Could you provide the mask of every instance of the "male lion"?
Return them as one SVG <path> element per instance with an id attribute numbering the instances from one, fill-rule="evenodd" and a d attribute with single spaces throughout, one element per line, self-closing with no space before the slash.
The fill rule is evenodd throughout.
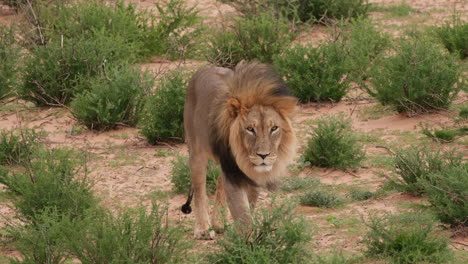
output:
<path id="1" fill-rule="evenodd" d="M 261 186 L 273 190 L 279 176 L 284 173 L 287 165 L 291 162 L 295 152 L 295 135 L 291 126 L 290 118 L 295 110 L 297 102 L 281 79 L 270 66 L 258 63 L 241 63 L 233 70 L 217 67 L 208 67 L 197 72 L 189 83 L 184 111 L 184 123 L 190 156 L 189 163 L 192 181 L 191 190 L 187 202 L 182 208 L 183 213 L 190 213 L 191 196 L 194 195 L 195 209 L 195 227 L 194 234 L 196 239 L 213 239 L 215 234 L 212 230 L 208 213 L 208 199 L 206 193 L 206 170 L 209 157 L 218 162 L 222 169 L 217 186 L 213 228 L 221 228 L 219 211 L 226 200 L 233 219 L 243 221 L 244 226 L 250 226 L 250 207 L 254 206 Z"/>

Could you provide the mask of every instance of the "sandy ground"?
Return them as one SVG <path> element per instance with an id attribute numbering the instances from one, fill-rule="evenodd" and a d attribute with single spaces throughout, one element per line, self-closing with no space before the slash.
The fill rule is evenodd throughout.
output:
<path id="1" fill-rule="evenodd" d="M 190 230 L 194 215 L 183 215 L 179 209 L 186 199 L 185 195 L 172 195 L 171 190 L 172 186 L 170 180 L 172 166 L 170 162 L 176 154 L 187 155 L 186 144 L 163 144 L 156 146 L 148 145 L 137 129 L 122 127 L 116 130 L 102 133 L 91 132 L 82 128 L 66 109 L 46 108 L 38 108 L 21 101 L 8 102 L 9 110 L 0 110 L 0 129 L 14 129 L 20 127 L 27 127 L 46 132 L 41 140 L 51 147 L 68 147 L 89 153 L 90 179 L 96 182 L 94 189 L 104 205 L 111 208 L 132 207 L 148 203 L 155 197 L 168 201 L 169 215 L 176 223 L 186 225 Z M 374 141 L 364 142 L 367 156 L 377 157 L 388 156 L 386 151 L 375 146 L 384 145 L 393 148 L 411 145 L 415 143 L 435 144 L 420 134 L 421 124 L 427 123 L 433 126 L 451 125 L 454 121 L 455 111 L 421 115 L 410 118 L 379 106 L 372 98 L 358 93 L 358 96 L 348 96 L 346 100 L 336 104 L 310 104 L 302 105 L 293 123 L 298 132 L 299 140 L 298 154 L 308 139 L 307 130 L 315 119 L 325 115 L 341 113 L 353 119 L 353 126 L 358 132 L 375 137 Z M 308 207 L 300 207 L 298 211 L 304 214 L 316 228 L 312 249 L 324 251 L 339 250 L 358 252 L 364 247 L 360 242 L 363 227 L 355 223 L 373 211 L 399 212 L 406 209 L 410 203 L 425 203 L 424 199 L 401 193 L 391 193 L 383 197 L 363 202 L 352 203 L 337 209 L 323 209 Z M 467 18 L 468 11 L 468 1 L 407 0 L 406 2 L 419 12 L 414 16 L 398 18 L 390 18 L 382 12 L 373 12 L 372 16 L 378 25 L 388 31 L 398 31 L 413 23 L 421 22 L 430 25 L 439 24 L 451 15 L 454 7 Z M 390 172 L 387 168 L 373 164 L 371 159 L 357 171 L 349 172 L 311 168 L 307 168 L 300 172 L 299 177 L 319 177 L 324 184 L 340 186 L 359 186 L 374 190 L 380 188 L 385 180 L 380 174 Z M 234 12 L 232 8 L 212 0 L 186 0 L 201 9 L 201 14 L 209 21 L 215 21 L 226 14 Z M 205 63 L 196 61 L 174 62 L 159 58 L 151 58 L 148 62 L 141 65 L 143 69 L 147 69 L 160 74 L 181 66 L 190 69 L 196 68 Z M 301 41 L 321 42 L 330 36 L 328 32 L 323 26 L 314 26 L 301 37 Z M 331 216 L 350 221 L 350 226 L 338 229 L 325 219 Z M 3 6 L 0 10 L 0 23 L 8 23 L 15 18 L 15 14 Z M 0 215 L 10 217 L 14 214 L 9 202 L 0 200 Z M 131 0 L 141 8 L 152 8 L 154 1 L 144 0 Z M 466 140 L 448 145 L 468 154 Z M 468 101 L 468 94 L 460 94 L 456 101 L 455 106 Z M 386 6 L 402 3 L 397 1 L 370 1 Z M 468 247 L 453 242 L 452 249 L 468 251 Z M 467 237 L 455 236 L 452 241 L 467 244 Z M 198 241 L 196 247 L 201 250 L 207 245 L 214 242 Z M 0 255 L 14 256 L 15 252 L 5 249 L 0 251 Z M 268 201 L 272 194 L 262 193 L 260 203 Z M 171 153 L 167 157 L 160 155 L 161 151 Z M 6 222 L 0 218 L 0 227 Z"/>

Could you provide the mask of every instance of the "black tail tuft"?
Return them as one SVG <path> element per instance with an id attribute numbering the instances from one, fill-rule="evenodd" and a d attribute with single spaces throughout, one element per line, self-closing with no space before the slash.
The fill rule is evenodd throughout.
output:
<path id="1" fill-rule="evenodd" d="M 192 209 L 189 203 L 184 203 L 186 204 L 182 205 L 181 210 L 184 214 L 190 214 L 192 211 Z"/>

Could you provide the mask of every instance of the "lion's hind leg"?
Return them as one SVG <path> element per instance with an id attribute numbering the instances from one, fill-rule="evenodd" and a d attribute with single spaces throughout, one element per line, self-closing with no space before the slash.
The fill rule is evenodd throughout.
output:
<path id="1" fill-rule="evenodd" d="M 190 152 L 189 164 L 192 182 L 192 186 L 194 193 L 194 204 L 195 222 L 194 237 L 197 239 L 214 239 L 215 233 L 214 231 L 210 230 L 210 221 L 208 211 L 209 208 L 208 199 L 206 192 L 206 171 L 208 163 L 208 155 L 203 151 L 195 151 L 193 148 Z"/>

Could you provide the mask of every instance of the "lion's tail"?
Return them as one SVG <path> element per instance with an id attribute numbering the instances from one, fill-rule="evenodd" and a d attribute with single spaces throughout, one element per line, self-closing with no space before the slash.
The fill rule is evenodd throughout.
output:
<path id="1" fill-rule="evenodd" d="M 186 203 L 183 206 L 182 204 L 181 211 L 185 214 L 190 214 L 192 211 L 191 204 L 190 206 L 193 196 L 193 189 L 191 184 L 190 188 Z"/>

